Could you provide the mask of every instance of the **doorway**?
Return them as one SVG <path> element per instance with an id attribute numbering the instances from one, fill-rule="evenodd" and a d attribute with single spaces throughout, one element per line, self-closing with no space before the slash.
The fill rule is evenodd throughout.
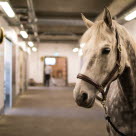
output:
<path id="1" fill-rule="evenodd" d="M 50 82 L 50 86 L 66 86 L 67 84 L 67 58 L 65 57 L 58 57 L 54 56 L 56 57 L 52 56 L 45 56 L 44 59 L 44 73 L 43 71 L 44 77 L 44 86 L 46 83 L 45 74 L 46 74 L 45 70 L 47 66 L 50 66 L 52 70 L 51 75 Z"/>
<path id="2" fill-rule="evenodd" d="M 10 40 L 6 39 L 4 41 L 4 100 L 5 108 L 8 107 L 10 107 L 11 109 L 12 105 L 12 42 Z"/>

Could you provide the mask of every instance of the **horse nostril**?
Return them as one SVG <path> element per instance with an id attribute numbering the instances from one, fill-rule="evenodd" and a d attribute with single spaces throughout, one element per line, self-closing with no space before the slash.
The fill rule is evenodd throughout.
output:
<path id="1" fill-rule="evenodd" d="M 82 101 L 85 102 L 88 98 L 88 94 L 87 93 L 83 93 L 82 96 Z"/>

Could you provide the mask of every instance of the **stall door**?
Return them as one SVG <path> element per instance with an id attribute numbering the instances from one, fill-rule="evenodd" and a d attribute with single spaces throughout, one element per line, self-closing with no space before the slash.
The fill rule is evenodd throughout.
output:
<path id="1" fill-rule="evenodd" d="M 5 102 L 5 107 L 12 107 L 12 42 L 8 41 L 10 40 L 5 39 L 4 44 L 4 86 Z"/>

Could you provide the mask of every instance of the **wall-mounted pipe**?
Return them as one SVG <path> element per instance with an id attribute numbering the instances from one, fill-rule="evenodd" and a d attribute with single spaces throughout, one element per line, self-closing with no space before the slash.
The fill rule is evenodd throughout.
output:
<path id="1" fill-rule="evenodd" d="M 34 32 L 34 36 L 35 36 L 38 42 L 39 42 L 38 35 L 38 31 L 37 26 L 35 22 L 37 22 L 37 19 L 35 13 L 34 7 L 33 0 L 27 0 L 28 10 L 28 12 L 29 20 L 28 20 L 31 25 L 32 28 Z"/>

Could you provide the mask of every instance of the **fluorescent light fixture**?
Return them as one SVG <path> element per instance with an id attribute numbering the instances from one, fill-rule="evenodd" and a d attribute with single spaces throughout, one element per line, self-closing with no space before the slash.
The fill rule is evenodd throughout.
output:
<path id="1" fill-rule="evenodd" d="M 81 43 L 80 46 L 82 49 L 85 45 L 85 43 Z"/>
<path id="2" fill-rule="evenodd" d="M 29 41 L 28 44 L 31 48 L 32 47 L 34 46 L 34 43 L 31 41 Z"/>
<path id="3" fill-rule="evenodd" d="M 78 54 L 78 56 L 82 56 L 83 54 L 82 49 L 79 49 Z"/>
<path id="4" fill-rule="evenodd" d="M 32 50 L 33 52 L 37 52 L 37 48 L 35 47 L 33 47 Z"/>
<path id="5" fill-rule="evenodd" d="M 79 49 L 78 48 L 74 48 L 73 51 L 74 52 L 78 52 Z"/>
<path id="6" fill-rule="evenodd" d="M 127 21 L 129 21 L 135 18 L 136 18 L 136 10 L 127 15 L 124 19 Z"/>
<path id="7" fill-rule="evenodd" d="M 26 39 L 27 37 L 28 39 L 28 35 L 26 31 L 20 31 L 21 36 Z"/>
<path id="8" fill-rule="evenodd" d="M 15 17 L 15 14 L 13 10 L 9 4 L 8 2 L 3 2 L 5 1 L 2 2 L 1 0 L 0 5 L 8 16 L 11 18 Z"/>

